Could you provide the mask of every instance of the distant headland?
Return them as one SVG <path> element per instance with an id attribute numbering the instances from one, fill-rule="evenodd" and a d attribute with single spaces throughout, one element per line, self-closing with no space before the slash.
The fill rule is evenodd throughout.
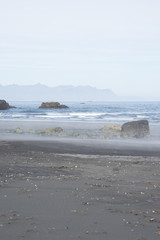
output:
<path id="1" fill-rule="evenodd" d="M 3 86 L 5 85 L 0 85 L 0 99 L 6 99 L 9 101 L 63 101 L 113 101 L 117 99 L 117 96 L 112 90 L 108 89 L 98 89 L 94 87 L 88 86 L 77 86 L 77 87 L 69 85 L 53 87 L 49 87 L 45 85 L 39 84 L 35 84 L 37 85 L 28 85 L 24 86 L 20 85 L 11 85 Z"/>

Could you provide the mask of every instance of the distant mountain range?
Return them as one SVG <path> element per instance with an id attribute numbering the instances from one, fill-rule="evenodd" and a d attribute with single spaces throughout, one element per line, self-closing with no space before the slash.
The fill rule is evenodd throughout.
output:
<path id="1" fill-rule="evenodd" d="M 115 95 L 112 91 L 113 90 L 107 89 L 99 89 L 89 86 L 78 86 L 76 87 L 68 85 L 64 86 L 50 87 L 40 84 L 35 84 L 37 85 L 28 85 L 24 86 L 16 85 L 8 85 L 6 86 L 0 85 L 0 99 L 4 99 L 7 101 L 61 101 L 113 101 L 117 99 L 116 93 Z"/>

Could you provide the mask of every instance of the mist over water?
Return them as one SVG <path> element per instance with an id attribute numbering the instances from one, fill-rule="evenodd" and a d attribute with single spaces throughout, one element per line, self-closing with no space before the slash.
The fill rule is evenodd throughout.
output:
<path id="1" fill-rule="evenodd" d="M 97 149 L 102 150 L 112 148 L 116 151 L 122 149 L 136 150 L 153 151 L 159 151 L 160 141 L 160 102 L 93 102 L 85 102 L 81 103 L 73 102 L 64 103 L 70 108 L 66 109 L 40 109 L 41 102 L 11 102 L 10 104 L 15 106 L 16 108 L 5 110 L 0 112 L 0 140 L 13 140 L 24 141 L 22 140 L 35 141 L 54 141 L 67 143 L 88 147 L 94 146 Z M 41 136 L 37 134 L 31 134 L 27 131 L 31 129 L 34 131 L 40 131 L 44 129 L 60 127 L 64 129 L 64 131 L 70 132 L 81 133 L 88 131 L 95 132 L 97 133 L 104 125 L 117 124 L 121 125 L 126 122 L 131 121 L 140 120 L 146 118 L 149 122 L 151 134 L 149 138 L 143 139 L 95 139 L 97 138 L 92 139 L 89 137 L 86 139 L 76 138 L 68 136 Z M 18 128 L 23 129 L 23 135 L 6 131 Z"/>

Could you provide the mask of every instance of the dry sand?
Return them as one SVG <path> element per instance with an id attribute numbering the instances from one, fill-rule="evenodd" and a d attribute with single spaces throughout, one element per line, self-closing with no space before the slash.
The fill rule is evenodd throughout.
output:
<path id="1" fill-rule="evenodd" d="M 102 240 L 160 240 L 160 151 L 157 145 L 142 144 L 140 147 L 139 143 L 133 145 L 126 142 L 121 144 L 110 141 L 104 144 L 92 141 L 78 140 L 73 142 L 65 140 L 59 140 L 55 141 L 0 141 L 0 239 L 7 240 L 13 239 L 42 240 L 73 240 L 77 239 Z"/>

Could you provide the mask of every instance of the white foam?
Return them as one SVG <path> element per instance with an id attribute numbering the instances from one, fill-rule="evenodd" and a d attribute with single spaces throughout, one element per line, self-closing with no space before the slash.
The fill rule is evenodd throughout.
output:
<path id="1" fill-rule="evenodd" d="M 145 117 L 145 119 L 150 117 L 146 115 L 137 115 L 137 118 L 140 119 L 144 119 Z"/>

